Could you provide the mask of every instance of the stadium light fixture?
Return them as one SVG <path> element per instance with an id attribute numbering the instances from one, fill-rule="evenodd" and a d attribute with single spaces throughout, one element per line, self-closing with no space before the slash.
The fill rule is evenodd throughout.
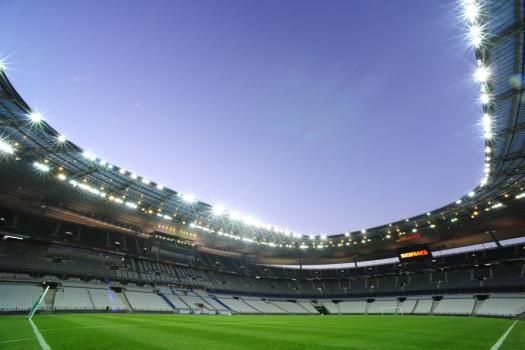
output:
<path id="1" fill-rule="evenodd" d="M 471 43 L 475 48 L 479 48 L 481 45 L 483 41 L 483 32 L 481 27 L 477 24 L 473 24 L 470 28 L 468 35 L 469 38 Z"/>
<path id="2" fill-rule="evenodd" d="M 36 169 L 44 173 L 48 172 L 52 169 L 47 165 L 39 162 L 34 162 L 33 165 Z"/>
<path id="3" fill-rule="evenodd" d="M 490 69 L 487 67 L 480 65 L 476 70 L 474 74 L 474 77 L 475 81 L 482 83 L 486 83 L 488 79 L 490 76 Z"/>
<path id="4" fill-rule="evenodd" d="M 163 190 L 164 188 L 164 186 L 160 184 L 157 184 L 156 188 L 159 190 Z"/>
<path id="5" fill-rule="evenodd" d="M 136 203 L 130 202 L 125 202 L 125 205 L 130 208 L 133 209 L 137 209 L 138 205 Z"/>
<path id="6" fill-rule="evenodd" d="M 242 220 L 242 216 L 243 217 L 241 213 L 236 211 L 232 211 L 229 213 L 229 217 L 233 220 L 239 221 Z"/>
<path id="7" fill-rule="evenodd" d="M 37 111 L 33 111 L 29 114 L 29 118 L 32 123 L 37 124 L 43 121 L 44 119 L 42 114 Z"/>
<path id="8" fill-rule="evenodd" d="M 486 176 L 484 176 L 480 182 L 480 187 L 484 187 L 488 182 L 488 177 Z"/>
<path id="9" fill-rule="evenodd" d="M 82 154 L 82 156 L 86 159 L 91 161 L 95 161 L 97 158 L 96 154 L 93 153 L 89 151 L 84 151 Z"/>
<path id="10" fill-rule="evenodd" d="M 487 139 L 491 139 L 492 137 L 492 119 L 490 115 L 486 114 L 484 114 L 482 118 L 482 124 L 484 133 L 484 137 Z"/>
<path id="11" fill-rule="evenodd" d="M 0 139 L 0 152 L 6 154 L 12 154 L 14 153 L 14 149 L 9 143 L 5 141 Z"/>
<path id="12" fill-rule="evenodd" d="M 196 197 L 194 195 L 190 194 L 182 194 L 181 197 L 183 201 L 189 204 L 195 203 L 196 201 Z"/>
<path id="13" fill-rule="evenodd" d="M 5 72 L 7 70 L 7 66 L 5 62 L 1 59 L 0 60 L 0 71 Z"/>
<path id="14" fill-rule="evenodd" d="M 488 93 L 484 92 L 480 95 L 480 102 L 484 105 L 485 105 L 489 104 L 490 100 L 490 97 Z"/>
<path id="15" fill-rule="evenodd" d="M 65 143 L 67 140 L 66 136 L 62 134 L 59 134 L 56 139 L 57 139 L 57 142 L 61 144 Z"/>
<path id="16" fill-rule="evenodd" d="M 479 3 L 475 0 L 463 0 L 464 16 L 470 24 L 475 24 L 478 19 L 480 14 L 481 8 Z"/>
<path id="17" fill-rule="evenodd" d="M 226 212 L 226 208 L 221 204 L 216 204 L 212 206 L 212 211 L 215 216 L 221 216 L 225 214 Z"/>

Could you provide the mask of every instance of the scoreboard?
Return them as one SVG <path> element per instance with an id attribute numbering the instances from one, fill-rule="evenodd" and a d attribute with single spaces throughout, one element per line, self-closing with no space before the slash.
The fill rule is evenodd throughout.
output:
<path id="1" fill-rule="evenodd" d="M 401 249 L 398 252 L 398 254 L 400 261 L 406 261 L 425 260 L 433 257 L 431 252 L 426 245 L 419 245 Z"/>

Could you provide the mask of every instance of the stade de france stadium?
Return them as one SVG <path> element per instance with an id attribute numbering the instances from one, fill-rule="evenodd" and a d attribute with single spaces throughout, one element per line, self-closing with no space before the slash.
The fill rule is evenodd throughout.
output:
<path id="1" fill-rule="evenodd" d="M 519 319 L 525 317 L 525 155 L 524 34 L 525 0 L 467 0 L 463 2 L 467 35 L 476 55 L 471 59 L 476 66 L 474 77 L 480 86 L 479 105 L 485 145 L 479 156 L 484 157 L 484 176 L 472 191 L 451 199 L 451 204 L 416 216 L 355 232 L 309 235 L 288 231 L 222 207 L 213 206 L 108 162 L 64 137 L 23 99 L 23 94 L 10 83 L 6 69 L 0 71 L 0 313 L 9 314 L 111 313 L 145 314 L 150 313 L 182 314 L 191 319 L 223 315 L 255 314 L 302 315 L 380 315 L 393 314 L 413 315 L 486 317 Z"/>

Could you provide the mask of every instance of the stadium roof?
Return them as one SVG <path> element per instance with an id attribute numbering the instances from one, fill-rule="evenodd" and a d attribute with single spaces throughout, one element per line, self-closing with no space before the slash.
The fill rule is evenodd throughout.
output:
<path id="1" fill-rule="evenodd" d="M 4 189 L 17 183 L 19 192 L 5 195 L 16 205 L 14 197 L 27 199 L 18 205 L 27 209 L 27 203 L 36 198 L 58 209 L 74 212 L 99 220 L 136 234 L 150 234 L 154 231 L 188 237 L 203 244 L 222 247 L 239 245 L 234 242 L 250 245 L 301 250 L 327 248 L 346 248 L 375 241 L 386 241 L 421 232 L 437 241 L 456 231 L 453 227 L 499 210 L 525 198 L 523 183 L 525 172 L 525 113 L 523 103 L 524 39 L 523 20 L 524 7 L 523 0 L 488 1 L 478 0 L 462 0 L 467 37 L 475 52 L 476 68 L 474 78 L 480 85 L 480 122 L 486 141 L 484 152 L 485 161 L 484 174 L 479 186 L 447 206 L 416 216 L 358 232 L 349 232 L 328 236 L 306 236 L 260 222 L 257 219 L 202 202 L 191 195 L 172 190 L 111 163 L 68 140 L 46 122 L 45 118 L 26 103 L 9 82 L 5 65 L 0 64 L 0 147 Z"/>

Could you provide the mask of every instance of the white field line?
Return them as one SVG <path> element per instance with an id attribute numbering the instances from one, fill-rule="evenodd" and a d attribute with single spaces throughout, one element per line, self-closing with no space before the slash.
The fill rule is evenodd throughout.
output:
<path id="1" fill-rule="evenodd" d="M 501 346 L 514 327 L 515 325 L 518 321 L 516 320 L 507 330 L 498 340 L 491 348 L 490 350 L 498 350 Z"/>
<path id="2" fill-rule="evenodd" d="M 47 343 L 40 332 L 39 331 L 37 327 L 31 319 L 29 319 L 29 323 L 31 324 L 33 331 L 35 335 L 42 350 L 51 350 L 51 348 Z"/>
<path id="3" fill-rule="evenodd" d="M 0 341 L 0 344 L 14 343 L 15 342 L 27 341 L 30 339 L 28 338 L 22 338 L 24 339 L 20 339 L 10 340 Z"/>

